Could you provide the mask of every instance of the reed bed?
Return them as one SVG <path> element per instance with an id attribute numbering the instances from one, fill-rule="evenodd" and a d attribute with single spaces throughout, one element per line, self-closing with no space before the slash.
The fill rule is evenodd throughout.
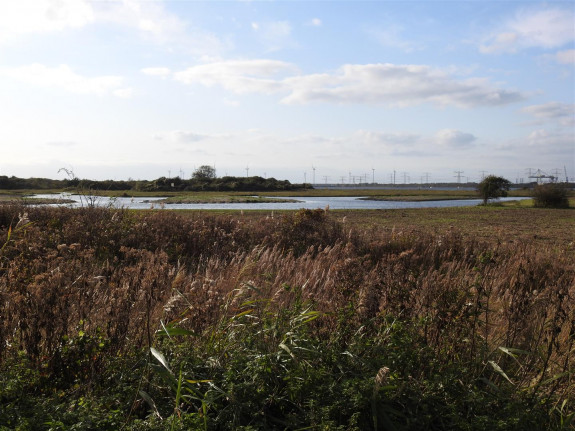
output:
<path id="1" fill-rule="evenodd" d="M 573 425 L 575 313 L 575 250 L 532 242 L 475 241 L 454 229 L 438 234 L 411 228 L 353 228 L 325 210 L 307 210 L 260 218 L 196 213 L 186 217 L 165 211 L 135 212 L 111 209 L 28 208 L 6 205 L 0 208 L 0 371 L 0 429 L 299 429 L 567 429 Z"/>

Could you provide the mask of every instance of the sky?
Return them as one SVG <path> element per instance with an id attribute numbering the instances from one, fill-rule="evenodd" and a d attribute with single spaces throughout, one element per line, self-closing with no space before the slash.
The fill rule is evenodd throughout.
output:
<path id="1" fill-rule="evenodd" d="M 477 181 L 490 174 L 525 182 L 538 171 L 561 178 L 575 178 L 575 1 L 496 1 L 278 0 L 274 1 L 118 0 L 22 0 L 1 2 L 0 9 L 0 175 L 65 179 L 64 167 L 80 178 L 125 180 L 180 176 L 187 179 L 199 165 L 215 166 L 217 175 L 273 177 L 299 183 L 401 183 Z"/>

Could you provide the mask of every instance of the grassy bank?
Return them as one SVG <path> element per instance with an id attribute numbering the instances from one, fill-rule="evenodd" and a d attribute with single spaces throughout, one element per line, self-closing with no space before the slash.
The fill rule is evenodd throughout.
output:
<path id="1" fill-rule="evenodd" d="M 569 429 L 574 413 L 575 256 L 572 209 L 559 211 L 493 207 L 395 211 L 322 211 L 225 213 L 109 210 L 105 209 L 26 208 L 11 205 L 0 207 L 0 340 L 5 349 L 0 350 L 0 429 L 237 429 L 478 430 Z"/>

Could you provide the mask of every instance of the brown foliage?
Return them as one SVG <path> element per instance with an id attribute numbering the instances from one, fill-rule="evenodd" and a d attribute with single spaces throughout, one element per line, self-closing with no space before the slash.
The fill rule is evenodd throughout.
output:
<path id="1" fill-rule="evenodd" d="M 421 323 L 421 335 L 440 355 L 465 360 L 495 355 L 510 367 L 521 367 L 522 384 L 533 386 L 574 366 L 572 353 L 575 336 L 575 266 L 572 250 L 523 244 L 488 244 L 462 238 L 455 229 L 445 235 L 386 229 L 353 232 L 322 211 L 292 213 L 275 219 L 253 219 L 197 214 L 186 218 L 170 212 L 133 213 L 125 210 L 40 208 L 28 210 L 32 224 L 12 235 L 0 253 L 0 342 L 0 356 L 22 349 L 33 359 L 56 366 L 63 337 L 73 335 L 81 321 L 86 332 L 106 334 L 111 352 L 149 345 L 162 320 L 202 333 L 239 310 L 240 305 L 248 299 L 264 299 L 272 311 L 307 301 L 327 317 L 314 323 L 317 330 L 327 335 L 341 327 L 336 318 L 338 311 L 351 307 L 353 314 L 344 324 L 354 329 L 385 316 Z M 15 225 L 21 208 L 6 206 L 0 208 L 0 238 L 6 238 L 10 224 Z M 520 365 L 498 347 L 520 349 L 528 353 Z M 574 391 L 567 379 L 557 379 L 553 390 Z"/>

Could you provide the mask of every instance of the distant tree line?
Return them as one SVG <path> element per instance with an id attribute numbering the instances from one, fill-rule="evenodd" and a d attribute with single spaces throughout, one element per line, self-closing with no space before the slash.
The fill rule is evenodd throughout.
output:
<path id="1" fill-rule="evenodd" d="M 269 191 L 294 190 L 304 188 L 303 184 L 292 184 L 286 180 L 278 180 L 274 178 L 269 178 L 265 179 L 259 176 L 245 177 L 225 176 L 220 178 L 194 178 L 187 180 L 178 177 L 170 178 L 162 177 L 150 182 L 141 182 L 138 185 L 138 190 L 145 191 Z"/>
<path id="2" fill-rule="evenodd" d="M 65 179 L 59 180 L 40 178 L 23 178 L 0 176 L 0 189 L 7 190 L 47 190 L 56 189 L 73 191 L 77 190 L 90 191 L 146 191 L 150 192 L 167 191 L 269 191 L 295 190 L 305 188 L 311 188 L 310 184 L 293 184 L 286 180 L 278 180 L 274 178 L 265 178 L 258 176 L 244 177 L 226 176 L 218 178 L 214 168 L 209 166 L 200 166 L 193 174 L 191 179 L 183 179 L 178 176 L 170 178 L 163 177 L 153 180 L 106 180 L 100 181 L 96 180 L 80 179 L 72 175 Z"/>
<path id="3" fill-rule="evenodd" d="M 13 176 L 10 177 L 6 176 L 0 176 L 0 189 L 9 190 L 36 189 L 40 190 L 57 189 L 61 189 L 69 186 L 69 180 L 57 180 L 42 178 L 28 178 L 26 179 Z"/>

